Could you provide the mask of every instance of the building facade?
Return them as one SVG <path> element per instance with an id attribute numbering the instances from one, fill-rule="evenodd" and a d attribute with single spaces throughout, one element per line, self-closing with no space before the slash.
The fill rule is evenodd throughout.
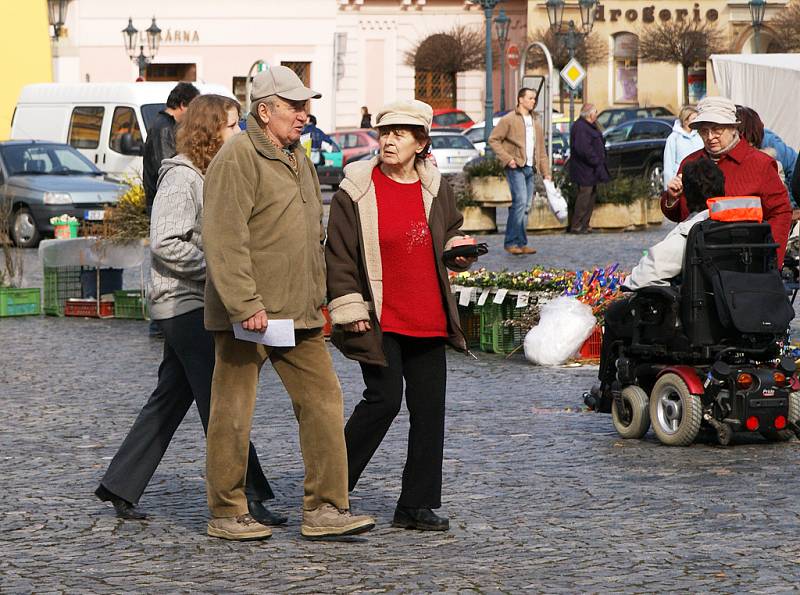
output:
<path id="1" fill-rule="evenodd" d="M 593 35 L 600 47 L 606 50 L 603 58 L 586 66 L 587 76 L 578 92 L 577 103 L 591 102 L 601 109 L 611 106 L 664 106 L 676 113 L 685 101 L 683 90 L 683 66 L 660 62 L 644 62 L 638 58 L 638 40 L 643 31 L 662 22 L 693 22 L 717 26 L 733 53 L 749 53 L 753 51 L 753 30 L 747 2 L 727 2 L 719 0 L 663 0 L 657 3 L 638 0 L 601 0 L 596 8 Z M 688 68 L 689 103 L 695 103 L 715 87 L 710 68 L 704 63 L 698 63 Z M 546 29 L 549 25 L 545 1 L 531 1 L 528 6 L 528 31 L 533 32 Z M 769 51 L 772 37 L 769 28 L 769 19 L 786 4 L 784 0 L 768 3 L 764 28 L 761 34 L 760 51 Z M 581 23 L 577 3 L 565 7 L 564 22 L 573 19 L 577 24 Z"/>

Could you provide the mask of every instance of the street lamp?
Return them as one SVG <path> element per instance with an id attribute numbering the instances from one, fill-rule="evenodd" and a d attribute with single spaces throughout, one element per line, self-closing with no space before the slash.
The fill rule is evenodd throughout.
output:
<path id="1" fill-rule="evenodd" d="M 591 31 L 593 26 L 596 0 L 579 0 L 579 5 L 581 20 L 581 29 L 576 28 L 574 20 L 570 20 L 565 28 L 563 22 L 564 0 L 547 0 L 546 5 L 550 27 L 557 40 L 562 40 L 569 53 L 569 59 L 572 60 L 579 45 Z M 569 92 L 570 116 L 570 122 L 574 122 L 574 92 L 571 88 Z"/>
<path id="2" fill-rule="evenodd" d="M 159 48 L 161 29 L 157 26 L 155 17 L 153 17 L 150 27 L 145 31 L 147 38 L 148 54 L 146 55 L 144 51 L 144 45 L 140 43 L 138 56 L 136 53 L 136 47 L 139 40 L 138 36 L 140 32 L 133 26 L 132 19 L 130 17 L 127 27 L 122 30 L 124 43 L 127 53 L 130 59 L 137 64 L 139 71 L 139 76 L 144 77 L 147 65 L 155 58 Z"/>
<path id="3" fill-rule="evenodd" d="M 500 54 L 501 80 L 501 87 L 500 110 L 505 112 L 506 106 L 506 76 L 505 53 L 506 44 L 508 40 L 508 36 L 510 21 L 503 8 L 499 10 L 498 16 L 494 19 Z"/>
<path id="4" fill-rule="evenodd" d="M 485 21 L 485 31 L 486 43 L 485 56 L 486 84 L 485 107 L 484 140 L 486 144 L 485 153 L 486 157 L 491 157 L 493 153 L 488 143 L 488 139 L 491 134 L 493 126 L 493 84 L 492 32 L 492 15 L 494 7 L 502 0 L 471 0 L 473 3 L 482 7 L 484 11 Z"/>
<path id="5" fill-rule="evenodd" d="M 754 34 L 753 39 L 754 53 L 758 53 L 760 48 L 760 30 L 762 26 L 764 18 L 767 3 L 766 0 L 749 0 L 748 4 L 750 12 L 752 25 Z"/>
<path id="6" fill-rule="evenodd" d="M 69 0 L 48 0 L 48 13 L 49 25 L 51 25 L 53 29 L 52 39 L 56 40 L 60 38 L 63 26 L 66 20 L 67 10 Z"/>

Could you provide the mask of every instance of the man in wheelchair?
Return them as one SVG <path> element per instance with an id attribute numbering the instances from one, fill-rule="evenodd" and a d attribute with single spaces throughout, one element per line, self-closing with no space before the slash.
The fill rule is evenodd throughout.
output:
<path id="1" fill-rule="evenodd" d="M 684 165 L 683 182 L 689 215 L 644 255 L 622 286 L 633 294 L 611 303 L 606 314 L 599 373 L 600 384 L 584 397 L 589 408 L 612 414 L 613 424 L 622 438 L 641 438 L 652 424 L 656 436 L 666 445 L 688 445 L 694 441 L 702 428 L 714 431 L 721 444 L 728 444 L 735 431 L 759 432 L 769 440 L 787 440 L 800 431 L 800 395 L 790 392 L 795 370 L 794 360 L 781 356 L 788 326 L 795 313 L 786 296 L 776 262 L 778 245 L 773 241 L 769 224 L 761 222 L 760 201 L 751 197 L 714 198 L 724 195 L 724 173 L 711 161 L 705 158 Z"/>

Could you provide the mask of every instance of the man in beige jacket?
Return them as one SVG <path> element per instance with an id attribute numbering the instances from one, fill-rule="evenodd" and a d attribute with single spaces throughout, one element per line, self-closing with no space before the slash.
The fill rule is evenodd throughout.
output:
<path id="1" fill-rule="evenodd" d="M 215 336 L 216 355 L 207 443 L 207 496 L 212 518 L 208 524 L 208 535 L 233 540 L 267 539 L 271 529 L 256 522 L 249 514 L 244 489 L 247 466 L 248 444 L 260 369 L 268 358 L 289 394 L 299 426 L 300 442 L 305 468 L 302 535 L 311 538 L 359 534 L 374 527 L 374 519 L 349 513 L 347 463 L 344 437 L 342 392 L 322 335 L 323 317 L 321 311 L 326 292 L 321 193 L 315 170 L 298 142 L 307 116 L 307 100 L 321 96 L 306 87 L 291 69 L 278 65 L 254 77 L 251 99 L 252 105 L 245 134 L 237 135 L 224 145 L 208 168 L 205 181 L 203 237 L 207 266 L 205 325 Z M 265 332 L 270 319 L 293 319 L 296 347 L 278 348 L 234 338 L 233 325 L 255 332 Z"/>
<path id="2" fill-rule="evenodd" d="M 536 103 L 537 95 L 532 89 L 522 87 L 518 94 L 518 102 L 515 110 L 503 116 L 491 133 L 488 143 L 505 168 L 506 174 L 512 197 L 512 204 L 509 210 L 504 243 L 505 250 L 514 255 L 534 254 L 536 250 L 527 246 L 526 226 L 534 192 L 534 176 L 537 172 L 545 178 L 550 179 L 550 168 L 548 156 L 546 152 L 542 127 L 533 111 Z"/>

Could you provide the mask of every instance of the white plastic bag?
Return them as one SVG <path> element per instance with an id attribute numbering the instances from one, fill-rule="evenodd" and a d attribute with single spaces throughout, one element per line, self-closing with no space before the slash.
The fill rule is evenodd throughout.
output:
<path id="1" fill-rule="evenodd" d="M 535 364 L 542 365 L 561 365 L 577 352 L 592 332 L 596 323 L 591 307 L 578 301 L 575 297 L 563 296 L 550 301 L 541 308 L 539 324 L 528 332 L 524 340 L 524 351 L 526 359 Z"/>
<path id="2" fill-rule="evenodd" d="M 563 223 L 567 220 L 568 212 L 567 202 L 562 195 L 560 189 L 556 186 L 552 180 L 544 179 L 543 182 L 545 187 L 547 199 L 551 209 L 559 221 Z"/>

